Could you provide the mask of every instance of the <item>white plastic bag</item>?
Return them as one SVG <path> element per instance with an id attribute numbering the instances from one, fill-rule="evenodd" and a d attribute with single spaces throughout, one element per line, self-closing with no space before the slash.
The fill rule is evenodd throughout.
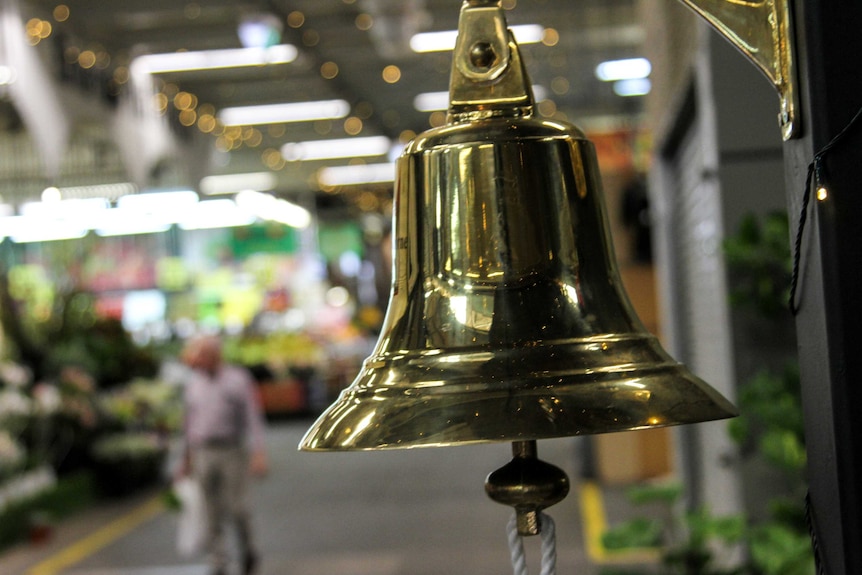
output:
<path id="1" fill-rule="evenodd" d="M 201 487 L 197 481 L 190 477 L 183 477 L 174 483 L 173 490 L 181 506 L 178 518 L 177 545 L 177 551 L 182 557 L 189 558 L 199 555 L 204 550 L 207 527 L 207 522 L 205 504 Z"/>

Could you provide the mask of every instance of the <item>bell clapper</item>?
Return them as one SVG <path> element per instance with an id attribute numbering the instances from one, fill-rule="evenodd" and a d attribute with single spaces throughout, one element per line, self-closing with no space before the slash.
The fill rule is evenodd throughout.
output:
<path id="1" fill-rule="evenodd" d="M 485 482 L 485 489 L 490 498 L 499 503 L 511 506 L 515 509 L 518 534 L 528 536 L 540 534 L 542 527 L 540 518 L 542 510 L 564 499 L 569 491 L 569 478 L 563 470 L 537 458 L 537 445 L 535 440 L 512 442 L 513 460 L 488 475 Z"/>

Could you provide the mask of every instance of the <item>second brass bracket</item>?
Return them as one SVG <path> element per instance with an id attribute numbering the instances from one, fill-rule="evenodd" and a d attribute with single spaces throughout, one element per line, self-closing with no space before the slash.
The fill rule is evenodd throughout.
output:
<path id="1" fill-rule="evenodd" d="M 798 136 L 800 131 L 799 112 L 799 91 L 794 54 L 794 39 L 789 0 L 680 0 L 701 16 L 757 66 L 769 79 L 778 93 L 780 100 L 779 123 L 784 141 Z"/>

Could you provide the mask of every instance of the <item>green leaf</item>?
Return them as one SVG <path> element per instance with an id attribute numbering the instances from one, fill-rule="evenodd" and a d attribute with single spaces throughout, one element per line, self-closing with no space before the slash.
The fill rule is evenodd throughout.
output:
<path id="1" fill-rule="evenodd" d="M 760 441 L 761 450 L 766 458 L 781 469 L 795 472 L 805 470 L 807 459 L 805 447 L 795 433 L 785 430 L 767 430 Z"/>
<path id="2" fill-rule="evenodd" d="M 631 488 L 625 493 L 628 500 L 637 505 L 656 502 L 671 504 L 677 501 L 681 495 L 683 491 L 681 484 L 677 483 L 665 483 L 661 484 L 649 484 L 639 485 Z"/>
<path id="3" fill-rule="evenodd" d="M 712 523 L 709 530 L 725 542 L 732 543 L 742 540 L 746 532 L 746 521 L 744 515 L 734 515 L 713 518 Z"/>
<path id="4" fill-rule="evenodd" d="M 617 550 L 658 546 L 661 542 L 662 534 L 662 525 L 660 521 L 646 518 L 635 518 L 608 530 L 602 534 L 602 544 L 608 550 Z"/>
<path id="5" fill-rule="evenodd" d="M 753 563 L 766 575 L 811 575 L 815 571 L 813 555 L 810 539 L 807 535 L 798 533 L 781 525 L 769 524 L 757 529 L 753 534 L 750 544 L 751 555 Z"/>
<path id="6" fill-rule="evenodd" d="M 727 425 L 728 434 L 735 443 L 743 445 L 750 436 L 750 423 L 745 417 L 737 417 L 730 420 Z"/>

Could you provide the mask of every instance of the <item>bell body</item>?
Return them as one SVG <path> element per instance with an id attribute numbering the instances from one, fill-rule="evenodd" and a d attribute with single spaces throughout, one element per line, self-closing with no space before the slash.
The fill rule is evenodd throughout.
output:
<path id="1" fill-rule="evenodd" d="M 490 116 L 426 131 L 410 143 L 398 162 L 395 190 L 393 284 L 389 307 L 377 346 L 354 381 L 308 431 L 300 447 L 307 450 L 348 450 L 450 445 L 494 441 L 518 441 L 656 427 L 731 417 L 736 411 L 726 399 L 671 358 L 638 320 L 622 287 L 613 254 L 594 147 L 575 126 L 523 116 Z"/>

